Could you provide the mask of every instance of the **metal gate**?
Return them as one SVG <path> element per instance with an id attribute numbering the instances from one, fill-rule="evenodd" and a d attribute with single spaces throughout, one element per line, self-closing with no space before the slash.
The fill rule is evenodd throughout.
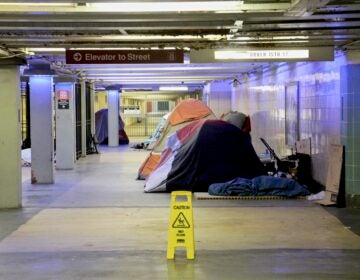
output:
<path id="1" fill-rule="evenodd" d="M 77 83 L 75 85 L 75 119 L 76 131 L 76 157 L 77 159 L 81 156 L 82 152 L 82 138 L 81 119 L 81 85 Z"/>
<path id="2" fill-rule="evenodd" d="M 172 111 L 177 104 L 184 99 L 193 98 L 201 100 L 201 94 L 197 93 L 169 92 L 156 92 L 152 91 L 146 92 L 123 91 L 121 94 L 120 105 L 120 114 L 123 121 L 124 121 L 126 133 L 130 139 L 146 139 L 152 134 L 157 126 L 164 118 L 168 113 Z"/>
<path id="3" fill-rule="evenodd" d="M 86 150 L 87 154 L 91 153 L 92 149 L 91 144 L 92 139 L 91 134 L 91 108 L 90 104 L 91 100 L 90 84 L 91 83 L 87 82 L 85 84 L 85 99 L 86 121 Z"/>

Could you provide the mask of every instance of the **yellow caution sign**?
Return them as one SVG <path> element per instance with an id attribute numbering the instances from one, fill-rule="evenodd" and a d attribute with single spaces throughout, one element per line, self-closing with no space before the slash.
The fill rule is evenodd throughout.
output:
<path id="1" fill-rule="evenodd" d="M 175 259 L 175 251 L 177 247 L 186 247 L 187 259 L 194 259 L 195 250 L 194 241 L 193 213 L 192 210 L 192 193 L 187 191 L 175 191 L 171 193 L 171 203 L 170 218 L 168 236 L 167 259 Z"/>

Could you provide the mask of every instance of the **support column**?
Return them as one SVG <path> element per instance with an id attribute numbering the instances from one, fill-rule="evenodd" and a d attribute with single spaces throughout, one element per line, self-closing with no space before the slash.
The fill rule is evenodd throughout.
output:
<path id="1" fill-rule="evenodd" d="M 31 183 L 49 184 L 54 183 L 54 139 L 53 135 L 54 131 L 53 126 L 54 117 L 53 110 L 53 76 L 30 76 L 29 80 L 30 92 L 30 106 L 31 128 L 31 176 L 32 174 Z"/>
<path id="2" fill-rule="evenodd" d="M 56 169 L 72 169 L 75 167 L 76 153 L 76 139 L 75 112 L 74 114 L 75 106 L 74 98 L 75 90 L 74 81 L 67 81 L 57 82 L 55 87 L 56 105 Z"/>
<path id="3" fill-rule="evenodd" d="M 90 85 L 90 105 L 91 123 L 91 134 L 94 135 L 95 133 L 95 85 L 96 84 L 92 83 Z"/>
<path id="4" fill-rule="evenodd" d="M 21 147 L 20 124 L 20 80 L 19 67 L 15 65 L 0 65 L 0 153 L 1 157 L 0 166 L 0 208 L 16 208 L 21 207 L 22 196 L 21 181 Z"/>
<path id="5" fill-rule="evenodd" d="M 81 156 L 84 157 L 86 156 L 86 147 L 87 149 L 86 140 L 86 82 L 87 81 L 83 80 L 81 82 L 81 139 L 82 147 Z"/>
<path id="6" fill-rule="evenodd" d="M 119 90 L 117 89 L 109 89 L 108 91 L 107 89 L 108 97 L 108 146 L 111 147 L 115 147 L 119 146 Z"/>
<path id="7" fill-rule="evenodd" d="M 360 64 L 349 64 L 341 68 L 340 82 L 342 98 L 342 130 L 341 134 L 342 139 L 342 143 L 345 147 L 345 182 L 347 205 L 351 207 L 360 207 L 360 125 L 360 82 L 359 78 L 360 74 Z"/>

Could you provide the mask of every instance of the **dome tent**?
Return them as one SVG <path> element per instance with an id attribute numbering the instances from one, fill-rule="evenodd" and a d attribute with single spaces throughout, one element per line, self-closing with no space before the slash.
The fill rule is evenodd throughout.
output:
<path id="1" fill-rule="evenodd" d="M 247 135 L 240 129 L 233 125 L 221 120 L 201 120 L 192 123 L 176 132 L 169 140 L 168 148 L 164 150 L 159 163 L 156 168 L 150 175 L 147 180 L 145 186 L 145 192 L 152 192 L 182 190 L 187 190 L 195 192 L 207 192 L 210 184 L 228 181 L 236 177 L 249 178 L 249 179 L 266 174 L 265 168 L 256 154 L 254 149 Z"/>
<path id="2" fill-rule="evenodd" d="M 158 138 L 156 142 L 154 142 L 147 147 L 153 151 L 149 155 L 145 160 L 139 169 L 137 179 L 146 179 L 149 175 L 154 169 L 157 165 L 160 159 L 161 152 L 162 152 L 165 146 L 168 136 L 190 123 L 196 120 L 203 119 L 217 119 L 210 108 L 202 102 L 198 100 L 194 99 L 187 99 L 180 102 L 170 113 L 167 117 L 166 121 Z"/>
<path id="3" fill-rule="evenodd" d="M 108 109 L 101 109 L 95 113 L 95 132 L 97 140 L 99 144 L 107 144 L 108 142 Z M 119 144 L 128 144 L 129 140 L 127 135 L 124 129 L 124 123 L 122 120 L 120 114 L 119 117 Z"/>

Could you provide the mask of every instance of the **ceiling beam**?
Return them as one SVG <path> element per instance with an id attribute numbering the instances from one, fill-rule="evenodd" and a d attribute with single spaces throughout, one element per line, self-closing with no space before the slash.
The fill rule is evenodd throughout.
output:
<path id="1" fill-rule="evenodd" d="M 150 22 L 154 21 L 158 22 L 165 21 L 165 22 L 172 21 L 194 21 L 195 18 L 196 21 L 225 20 L 242 20 L 257 17 L 272 17 L 277 16 L 281 17 L 282 12 L 252 12 L 241 13 L 233 11 L 228 13 L 182 12 L 184 13 L 157 13 L 155 12 L 150 14 L 142 13 L 130 13 L 126 14 L 112 13 L 108 13 L 104 14 L 100 13 L 75 13 L 67 14 L 69 13 L 55 14 L 51 15 L 51 17 L 47 14 L 35 14 L 19 13 L 15 11 L 12 13 L 1 13 L 0 22 L 4 21 L 17 22 L 89 22 L 89 17 L 91 17 L 91 22 Z"/>
<path id="2" fill-rule="evenodd" d="M 133 30 L 160 30 L 181 29 L 185 30 L 194 29 L 226 29 L 239 28 L 235 26 L 233 21 L 219 21 L 214 20 L 212 21 L 201 21 L 181 22 L 177 21 L 167 22 L 104 22 L 100 24 L 95 22 L 57 22 L 46 23 L 38 22 L 0 22 L 0 29 L 3 30 L 116 30 L 120 29 Z"/>
<path id="3" fill-rule="evenodd" d="M 352 28 L 360 28 L 360 20 L 353 20 L 355 21 L 333 22 L 294 22 L 276 23 L 272 23 L 266 24 L 268 23 L 258 24 L 243 24 L 243 31 L 252 31 L 252 32 L 264 30 L 270 30 L 274 31 L 275 30 L 281 31 L 282 30 L 290 30 L 290 29 L 294 30 L 315 29 L 320 29 L 324 28 L 337 30 L 335 29 Z"/>

